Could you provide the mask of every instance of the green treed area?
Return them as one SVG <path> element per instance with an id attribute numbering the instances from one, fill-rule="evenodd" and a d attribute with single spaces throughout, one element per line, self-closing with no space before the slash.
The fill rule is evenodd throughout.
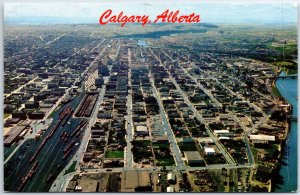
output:
<path id="1" fill-rule="evenodd" d="M 170 156 L 161 158 L 159 156 L 155 158 L 157 159 L 155 160 L 159 161 L 155 164 L 158 166 L 170 166 L 175 165 L 175 162 L 173 156 Z"/>
<path id="2" fill-rule="evenodd" d="M 57 107 L 52 111 L 48 117 L 49 118 L 53 118 L 54 115 L 60 107 L 59 105 L 58 107 Z"/>
<path id="3" fill-rule="evenodd" d="M 298 70 L 296 69 L 291 69 L 293 70 L 288 70 L 287 73 L 287 75 L 298 74 Z"/>
<path id="4" fill-rule="evenodd" d="M 172 156 L 169 148 L 169 144 L 161 143 L 155 143 L 152 145 L 155 153 L 155 157 L 157 161 L 156 164 L 158 166 L 170 166 L 175 165 L 174 157 Z M 158 152 L 161 151 L 162 153 Z"/>
<path id="5" fill-rule="evenodd" d="M 251 146 L 251 151 L 253 155 L 255 163 L 259 162 L 258 161 L 257 156 L 257 152 L 256 148 L 252 147 Z"/>
<path id="6" fill-rule="evenodd" d="M 281 68 L 282 70 L 287 72 L 287 74 L 297 74 L 297 67 L 298 67 L 296 62 L 292 60 L 294 58 L 291 56 L 297 56 L 297 44 L 293 42 L 281 44 L 274 42 L 269 46 L 267 46 L 271 49 L 278 52 L 282 57 L 283 59 L 280 60 L 273 63 L 276 66 Z"/>
<path id="7" fill-rule="evenodd" d="M 278 87 L 274 86 L 272 88 L 272 92 L 276 97 L 281 98 L 282 98 L 282 96 L 280 92 L 277 88 Z"/>
<path id="8" fill-rule="evenodd" d="M 270 48 L 272 48 L 282 53 L 284 52 L 285 53 L 297 53 L 297 44 L 293 43 L 289 43 L 282 45 L 283 44 L 279 45 L 271 45 Z"/>
<path id="9" fill-rule="evenodd" d="M 274 63 L 275 66 L 279 67 L 283 70 L 288 72 L 288 74 L 291 70 L 292 71 L 297 73 L 297 63 L 288 61 L 282 61 Z"/>

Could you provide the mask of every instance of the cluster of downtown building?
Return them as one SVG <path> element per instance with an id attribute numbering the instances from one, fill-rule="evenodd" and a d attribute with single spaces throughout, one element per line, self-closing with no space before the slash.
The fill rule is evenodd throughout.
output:
<path id="1" fill-rule="evenodd" d="M 86 38 L 81 38 L 74 36 L 62 37 L 54 44 L 49 43 L 49 46 L 40 46 L 38 41 L 28 36 L 28 46 L 24 46 L 21 38 L 17 43 L 21 46 L 10 45 L 9 41 L 5 46 L 5 51 L 8 57 L 4 61 L 5 65 L 4 72 L 4 114 L 11 116 L 5 122 L 4 127 L 9 128 L 8 139 L 3 140 L 5 145 L 9 146 L 18 141 L 29 129 L 31 120 L 43 120 L 50 116 L 53 110 L 57 105 L 58 100 L 70 89 L 67 96 L 61 101 L 66 103 L 71 100 L 71 96 L 78 95 L 84 76 L 84 71 L 90 63 L 91 55 L 86 52 L 82 52 L 77 55 L 72 54 L 84 43 L 92 43 L 91 39 Z M 45 35 L 44 38 L 51 40 L 52 35 Z M 88 48 L 91 49 L 93 45 Z M 80 63 L 84 61 L 86 63 Z"/>

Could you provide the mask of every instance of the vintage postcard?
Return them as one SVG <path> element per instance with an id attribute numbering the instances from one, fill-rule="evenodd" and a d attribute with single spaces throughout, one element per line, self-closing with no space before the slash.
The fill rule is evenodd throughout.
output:
<path id="1" fill-rule="evenodd" d="M 49 3 L 28 2 L 4 3 L 4 101 L 3 105 L 4 119 L 3 139 L 4 151 L 4 191 L 9 192 L 294 192 L 298 190 L 298 152 L 297 148 L 298 92 L 298 3 L 234 3 L 167 2 L 163 3 L 151 2 L 145 3 L 121 1 L 110 3 L 55 2 Z"/>

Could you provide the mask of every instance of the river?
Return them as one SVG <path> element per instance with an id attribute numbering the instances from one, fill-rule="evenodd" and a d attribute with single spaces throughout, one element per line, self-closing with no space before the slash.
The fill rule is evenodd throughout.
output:
<path id="1" fill-rule="evenodd" d="M 274 192 L 291 192 L 297 190 L 297 181 L 298 171 L 297 164 L 298 166 L 297 157 L 298 159 L 297 143 L 298 131 L 297 133 L 298 126 L 297 121 L 292 121 L 290 125 L 290 130 L 288 136 L 286 140 L 286 147 L 283 154 L 282 159 L 281 167 L 279 173 L 279 175 L 281 182 L 275 183 Z M 281 94 L 286 100 L 286 101 L 292 105 L 293 109 L 293 116 L 298 116 L 298 104 L 297 106 L 298 98 L 298 89 L 297 85 L 298 79 L 277 79 L 276 85 Z M 280 74 L 285 74 L 284 72 Z"/>
<path id="2" fill-rule="evenodd" d="M 147 42 L 143 40 L 138 40 L 138 45 L 140 46 L 147 47 Z"/>

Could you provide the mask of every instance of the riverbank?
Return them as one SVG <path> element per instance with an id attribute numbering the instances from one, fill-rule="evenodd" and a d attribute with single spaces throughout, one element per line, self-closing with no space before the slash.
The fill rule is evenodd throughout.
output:
<path id="1" fill-rule="evenodd" d="M 274 175 L 272 181 L 272 191 L 277 192 L 291 192 L 297 190 L 297 164 L 297 160 L 298 156 L 297 147 L 298 140 L 297 139 L 297 132 L 298 126 L 297 121 L 287 120 L 287 129 L 285 139 L 281 142 L 281 146 L 280 157 L 277 165 L 274 171 Z M 291 108 L 289 114 L 294 117 L 298 116 L 297 109 L 298 111 L 297 98 L 298 98 L 297 93 L 297 79 L 278 79 L 274 82 L 282 97 L 290 104 Z M 285 74 L 284 72 L 279 74 Z"/>

